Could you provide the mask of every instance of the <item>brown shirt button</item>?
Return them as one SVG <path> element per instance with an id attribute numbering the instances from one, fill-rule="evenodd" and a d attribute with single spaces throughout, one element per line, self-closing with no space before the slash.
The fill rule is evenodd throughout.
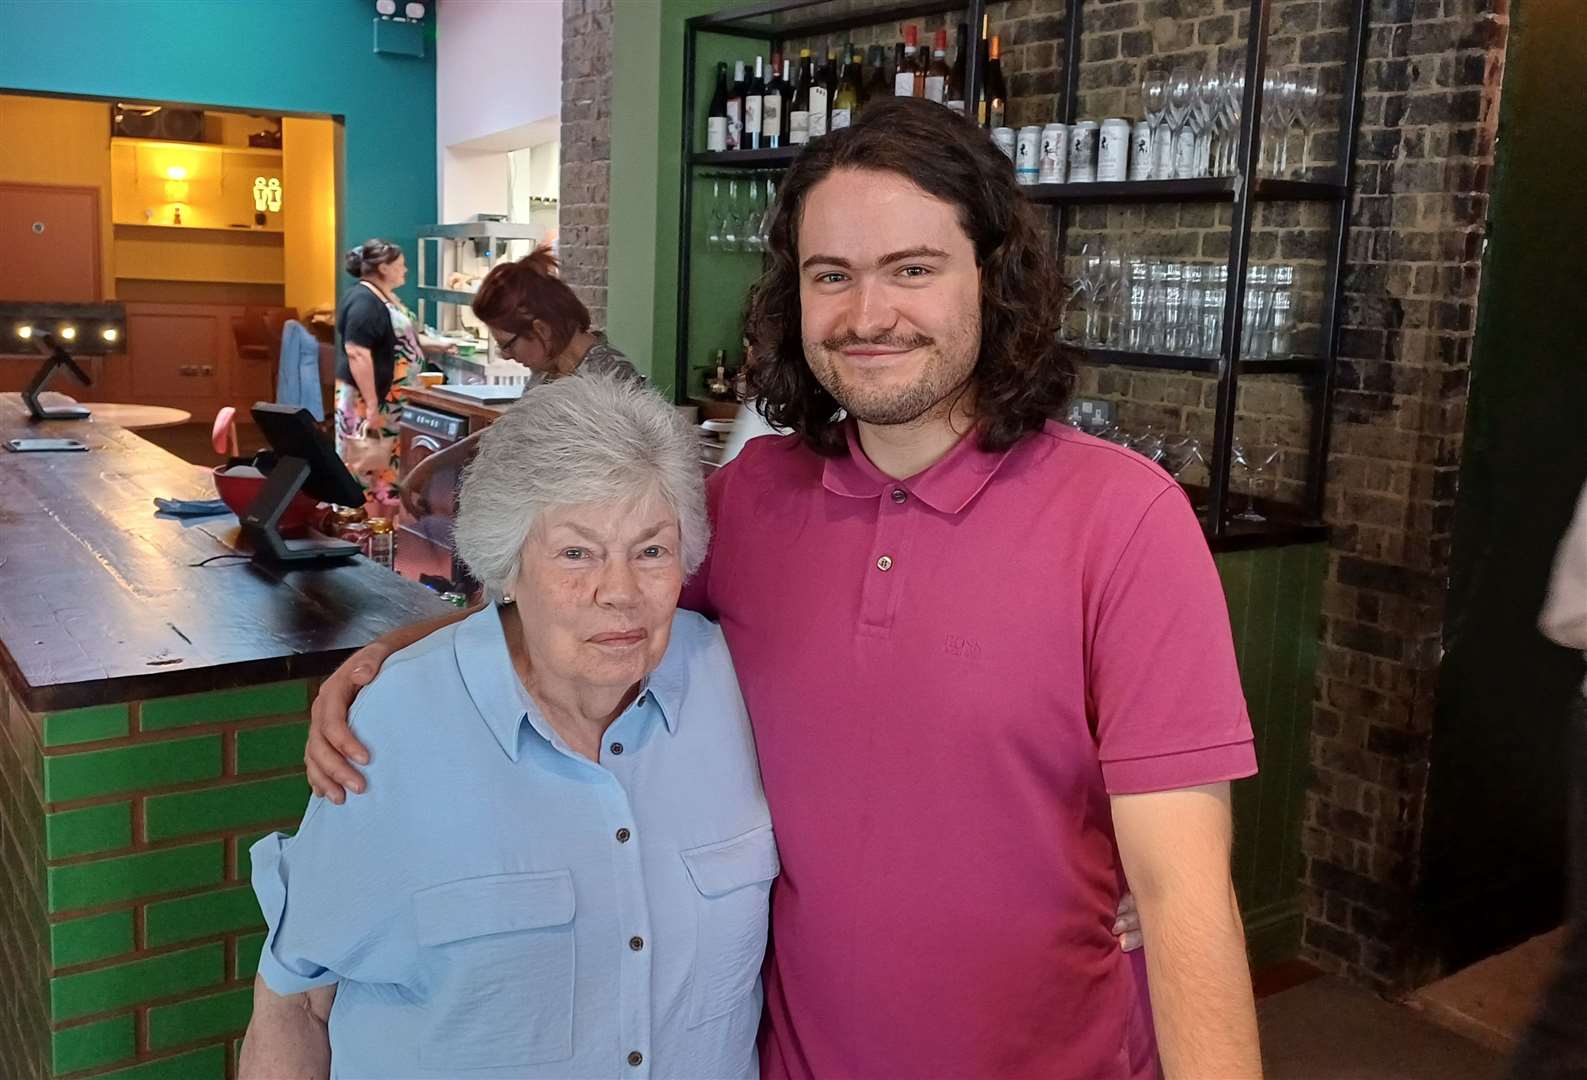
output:
<path id="1" fill-rule="evenodd" d="M 627 843 L 631 837 L 631 833 L 629 829 L 625 828 L 620 828 L 615 832 L 615 837 L 618 843 Z"/>
<path id="2" fill-rule="evenodd" d="M 616 755 L 620 755 L 624 752 L 624 748 L 622 744 L 614 741 L 609 747 L 611 754 Z"/>
<path id="3" fill-rule="evenodd" d="M 628 942 L 630 949 L 637 952 L 642 950 L 644 946 L 644 941 L 642 937 L 636 936 L 632 936 Z"/>
<path id="4" fill-rule="evenodd" d="M 627 1057 L 627 1061 L 630 1066 L 637 1067 L 643 1063 L 644 1057 L 639 1051 L 635 1050 L 630 1052 Z"/>

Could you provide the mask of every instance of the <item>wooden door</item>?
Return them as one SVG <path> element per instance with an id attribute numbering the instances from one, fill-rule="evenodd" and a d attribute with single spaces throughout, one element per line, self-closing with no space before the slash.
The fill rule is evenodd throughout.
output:
<path id="1" fill-rule="evenodd" d="M 0 184 L 0 253 L 0 299 L 57 302 L 89 302 L 101 299 L 99 193 L 95 188 L 8 183 Z"/>

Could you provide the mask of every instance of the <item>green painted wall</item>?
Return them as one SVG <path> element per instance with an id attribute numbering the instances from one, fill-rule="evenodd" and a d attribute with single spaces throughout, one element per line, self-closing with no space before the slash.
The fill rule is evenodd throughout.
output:
<path id="1" fill-rule="evenodd" d="M 1513 10 L 1503 86 L 1497 155 L 1455 531 L 1452 574 L 1425 824 L 1420 912 L 1434 959 L 1455 968 L 1557 923 L 1564 863 L 1567 753 L 1565 708 L 1583 676 L 1581 655 L 1553 646 L 1535 629 L 1554 553 L 1587 473 L 1587 368 L 1582 359 L 1580 242 L 1587 233 L 1587 209 L 1580 182 L 1587 166 L 1587 26 L 1578 0 L 1521 0 Z"/>
<path id="2" fill-rule="evenodd" d="M 425 59 L 377 55 L 372 51 L 374 4 L 358 0 L 70 0 L 5 0 L 0 5 L 0 85 L 14 90 L 142 99 L 247 110 L 332 114 L 345 119 L 344 201 L 337 216 L 342 250 L 370 236 L 384 236 L 404 246 L 413 262 L 418 227 L 436 222 L 436 126 L 433 21 Z M 411 275 L 405 298 L 414 299 Z"/>

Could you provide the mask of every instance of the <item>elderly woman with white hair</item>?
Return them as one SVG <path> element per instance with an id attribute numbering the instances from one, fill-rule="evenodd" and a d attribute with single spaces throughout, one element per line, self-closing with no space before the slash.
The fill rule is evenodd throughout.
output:
<path id="1" fill-rule="evenodd" d="M 748 722 L 721 631 L 698 615 L 675 610 L 684 579 L 705 559 L 709 531 L 694 436 L 666 401 L 638 383 L 607 374 L 583 374 L 537 389 L 488 430 L 464 480 L 457 550 L 496 602 L 390 658 L 351 712 L 371 750 L 369 796 L 340 805 L 313 799 L 295 836 L 269 835 L 252 848 L 253 883 L 269 925 L 240 1069 L 243 1078 L 289 1076 L 695 1076 L 754 1077 L 769 892 L 780 867 Z"/>

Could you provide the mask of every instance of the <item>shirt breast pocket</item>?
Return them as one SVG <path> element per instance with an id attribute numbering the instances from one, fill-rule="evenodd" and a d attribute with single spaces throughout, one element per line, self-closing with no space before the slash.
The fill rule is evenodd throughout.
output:
<path id="1" fill-rule="evenodd" d="M 573 1008 L 575 968 L 574 935 L 575 896 L 570 870 L 475 877 L 442 884 L 414 893 L 413 906 L 418 943 L 431 988 L 420 1052 L 420 1064 L 448 1069 L 524 1065 L 557 1061 L 572 1056 Z"/>
<path id="2" fill-rule="evenodd" d="M 688 1021 L 692 1028 L 729 1013 L 749 1001 L 763 958 L 766 944 L 771 883 L 781 869 L 771 825 L 766 825 L 734 838 L 680 852 L 696 891 L 697 932 Z"/>

